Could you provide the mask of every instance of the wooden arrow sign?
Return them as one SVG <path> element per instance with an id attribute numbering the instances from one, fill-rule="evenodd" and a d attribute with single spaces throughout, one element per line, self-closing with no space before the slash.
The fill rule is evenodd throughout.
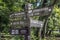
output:
<path id="1" fill-rule="evenodd" d="M 32 20 L 31 18 L 30 23 L 30 27 L 43 27 L 44 23 L 43 21 Z"/>
<path id="2" fill-rule="evenodd" d="M 29 30 L 26 28 L 11 28 L 10 30 L 10 34 L 13 35 L 29 35 Z"/>
<path id="3" fill-rule="evenodd" d="M 37 9 L 29 10 L 28 13 L 29 16 L 41 16 L 44 15 L 42 16 L 48 15 L 49 15 L 49 14 L 52 10 L 52 8 L 48 7 L 44 7 L 46 8 Z M 25 12 L 22 12 L 18 13 L 13 13 L 9 16 L 11 17 L 15 16 L 16 17 L 21 16 L 19 15 L 25 16 Z M 43 12 L 43 13 L 42 14 L 42 12 Z"/>
<path id="4" fill-rule="evenodd" d="M 30 19 L 30 27 L 43 27 L 44 22 L 35 20 Z M 11 22 L 11 26 L 14 25 L 12 26 L 21 25 L 27 24 L 22 21 L 13 21 L 15 22 Z"/>

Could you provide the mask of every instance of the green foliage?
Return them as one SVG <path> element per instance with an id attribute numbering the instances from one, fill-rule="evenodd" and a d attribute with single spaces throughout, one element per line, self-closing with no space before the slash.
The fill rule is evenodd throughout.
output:
<path id="1" fill-rule="evenodd" d="M 53 30 L 57 30 L 57 32 L 60 28 L 60 7 L 59 9 L 57 5 L 55 5 L 51 16 L 50 15 L 48 24 L 49 30 L 51 30 L 53 33 Z"/>
<path id="2" fill-rule="evenodd" d="M 2 32 L 5 32 L 7 35 L 8 31 L 7 30 L 9 30 L 9 15 L 11 12 L 21 12 L 21 11 L 24 11 L 24 4 L 25 4 L 25 0 L 0 0 L 0 31 L 2 30 Z M 58 28 L 60 28 L 60 8 L 59 9 L 57 5 L 56 4 L 52 13 L 52 15 L 49 17 L 49 22 L 48 22 L 48 30 L 57 30 Z M 32 30 L 31 30 L 31 40 L 37 40 L 39 37 L 36 37 L 35 33 L 36 34 L 36 31 L 37 29 L 36 28 L 32 28 Z M 29 2 L 34 4 L 36 2 L 36 0 L 29 0 Z M 39 19 L 39 16 L 36 17 L 37 16 L 33 17 L 33 19 L 36 19 L 37 20 Z M 19 40 L 19 37 L 18 38 L 16 38 L 17 36 L 16 36 L 14 39 L 15 40 L 15 38 L 16 38 L 16 40 L 18 39 Z M 41 19 L 45 17 L 41 17 Z M 36 5 L 33 5 L 33 6 L 36 6 Z M 21 39 L 23 39 L 22 37 Z M 58 3 L 58 4 L 60 4 Z M 4 28 L 2 29 L 2 28 Z M 49 2 L 48 2 L 49 3 Z M 23 6 L 23 7 L 22 6 Z M 13 40 L 13 39 L 12 39 Z"/>
<path id="3" fill-rule="evenodd" d="M 0 3 L 0 26 L 1 30 L 0 31 L 4 30 L 4 28 L 8 25 L 9 21 L 8 17 L 9 19 L 9 10 L 4 2 L 1 0 Z M 2 28 L 3 28 L 3 29 L 2 30 Z"/>

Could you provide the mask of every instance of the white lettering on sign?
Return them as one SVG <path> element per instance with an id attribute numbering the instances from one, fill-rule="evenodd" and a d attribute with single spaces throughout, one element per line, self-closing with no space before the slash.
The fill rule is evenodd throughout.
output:
<path id="1" fill-rule="evenodd" d="M 29 10 L 28 13 L 32 13 L 32 10 Z"/>
<path id="2" fill-rule="evenodd" d="M 42 9 L 37 9 L 33 10 L 33 13 L 43 11 L 50 10 L 47 8 L 40 8 Z"/>
<path id="3" fill-rule="evenodd" d="M 20 21 L 20 24 L 24 24 L 24 22 L 22 21 Z"/>
<path id="4" fill-rule="evenodd" d="M 33 23 L 38 23 L 38 21 L 34 20 L 29 20 Z"/>
<path id="5" fill-rule="evenodd" d="M 21 30 L 20 33 L 22 34 L 26 34 L 27 32 L 27 30 Z"/>
<path id="6" fill-rule="evenodd" d="M 12 30 L 11 34 L 19 34 L 19 31 L 17 30 Z"/>
<path id="7" fill-rule="evenodd" d="M 43 27 L 44 22 L 35 20 L 33 20 L 31 18 L 30 23 L 30 27 Z"/>

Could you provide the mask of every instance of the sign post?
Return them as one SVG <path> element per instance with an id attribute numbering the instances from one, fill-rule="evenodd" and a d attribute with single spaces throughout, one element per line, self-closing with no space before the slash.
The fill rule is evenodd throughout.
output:
<path id="1" fill-rule="evenodd" d="M 52 11 L 52 8 L 51 7 L 44 7 L 44 8 L 40 8 L 40 9 L 34 9 L 32 10 L 32 8 L 31 8 L 32 4 L 29 3 L 28 2 L 26 2 L 26 4 L 25 4 L 25 10 L 24 10 L 26 12 L 14 13 L 14 14 L 10 15 L 10 18 L 12 17 L 12 18 L 16 18 L 17 17 L 23 16 L 24 17 L 24 22 L 23 22 L 22 21 L 20 22 L 20 21 L 13 22 L 11 23 L 12 25 L 10 25 L 15 27 L 16 25 L 24 25 L 25 28 L 19 28 L 18 30 L 17 28 L 11 29 L 10 32 L 12 35 L 24 35 L 25 40 L 30 40 L 30 29 L 31 27 L 35 27 L 38 28 L 39 30 L 37 30 L 39 32 L 40 36 L 39 37 L 40 37 L 40 40 L 41 40 L 41 36 L 43 35 L 43 38 L 45 36 L 45 32 L 46 32 L 46 24 L 48 24 L 46 23 L 47 22 L 47 19 L 51 12 Z M 32 19 L 30 19 L 31 16 L 47 16 L 46 18 L 46 21 L 44 22 L 43 21 L 32 20 Z M 42 33 L 42 31 L 44 32 Z M 13 16 L 15 16 L 13 17 Z M 27 0 L 26 0 L 27 1 Z M 40 29 L 39 28 L 40 28 Z M 43 30 L 44 30 L 44 31 Z M 42 34 L 41 33 L 42 33 Z"/>

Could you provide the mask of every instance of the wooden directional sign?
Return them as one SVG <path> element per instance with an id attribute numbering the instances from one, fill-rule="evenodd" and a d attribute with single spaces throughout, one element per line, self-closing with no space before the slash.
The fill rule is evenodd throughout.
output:
<path id="1" fill-rule="evenodd" d="M 15 21 L 10 23 L 12 24 L 10 25 L 16 25 L 14 26 L 19 25 L 24 25 L 24 22 L 22 21 Z"/>
<path id="2" fill-rule="evenodd" d="M 10 30 L 10 34 L 13 35 L 29 35 L 29 32 L 27 28 L 22 28 L 16 29 L 18 28 L 14 29 L 13 28 L 11 29 Z"/>
<path id="3" fill-rule="evenodd" d="M 44 23 L 43 21 L 32 20 L 31 18 L 30 23 L 30 27 L 43 27 Z"/>
<path id="4" fill-rule="evenodd" d="M 23 28 L 19 30 L 20 35 L 29 35 L 29 30 L 27 28 Z"/>
<path id="5" fill-rule="evenodd" d="M 43 21 L 39 21 L 31 19 L 30 20 L 30 27 L 43 27 L 44 22 Z M 13 22 L 12 21 L 11 26 L 14 25 L 12 26 L 21 25 L 27 24 L 22 21 L 16 21 L 18 22 Z"/>
<path id="6" fill-rule="evenodd" d="M 43 27 L 43 25 L 45 25 L 45 23 L 41 21 L 33 20 L 28 17 L 31 17 L 31 16 L 47 16 L 50 15 L 50 13 L 51 13 L 52 9 L 54 7 L 50 6 L 50 7 L 47 7 L 46 5 L 44 5 L 45 4 L 45 2 L 43 2 L 44 8 L 40 8 L 40 9 L 31 9 L 31 6 L 33 6 L 31 4 L 28 4 L 28 2 L 26 2 L 26 4 L 25 4 L 25 11 L 24 12 L 20 12 L 20 13 L 12 13 L 10 16 L 11 19 L 20 18 L 20 16 L 26 17 L 24 19 L 27 19 L 23 21 L 21 21 L 20 20 L 18 21 L 18 20 L 16 20 L 15 21 L 13 20 L 13 21 L 11 21 L 11 26 L 15 27 L 16 25 L 24 25 L 26 28 L 21 28 L 21 29 L 11 29 L 10 32 L 12 35 L 25 35 L 25 40 L 30 40 L 29 38 L 30 38 L 30 31 L 29 31 L 30 29 L 29 29 L 30 27 L 39 27 L 39 28 L 42 28 L 43 27 L 44 29 L 45 30 L 45 26 Z M 45 31 L 44 32 L 42 32 L 44 36 Z M 25 24 L 28 24 L 28 25 L 25 25 Z M 44 1 L 46 1 L 44 0 Z M 25 23 L 24 23 L 25 22 Z M 41 30 L 40 30 L 41 31 Z M 41 32 L 40 33 L 41 33 Z"/>
<path id="7" fill-rule="evenodd" d="M 10 29 L 10 34 L 13 35 L 19 35 L 19 29 Z"/>
<path id="8" fill-rule="evenodd" d="M 28 13 L 29 16 L 42 16 L 49 15 L 52 10 L 52 8 L 48 7 L 44 7 L 46 8 L 37 9 L 29 10 Z M 25 16 L 25 12 L 22 12 L 18 13 L 13 13 L 9 16 L 11 17 L 16 16 L 14 17 L 21 16 L 19 15 Z M 42 12 L 43 12 L 43 13 L 42 14 Z"/>

